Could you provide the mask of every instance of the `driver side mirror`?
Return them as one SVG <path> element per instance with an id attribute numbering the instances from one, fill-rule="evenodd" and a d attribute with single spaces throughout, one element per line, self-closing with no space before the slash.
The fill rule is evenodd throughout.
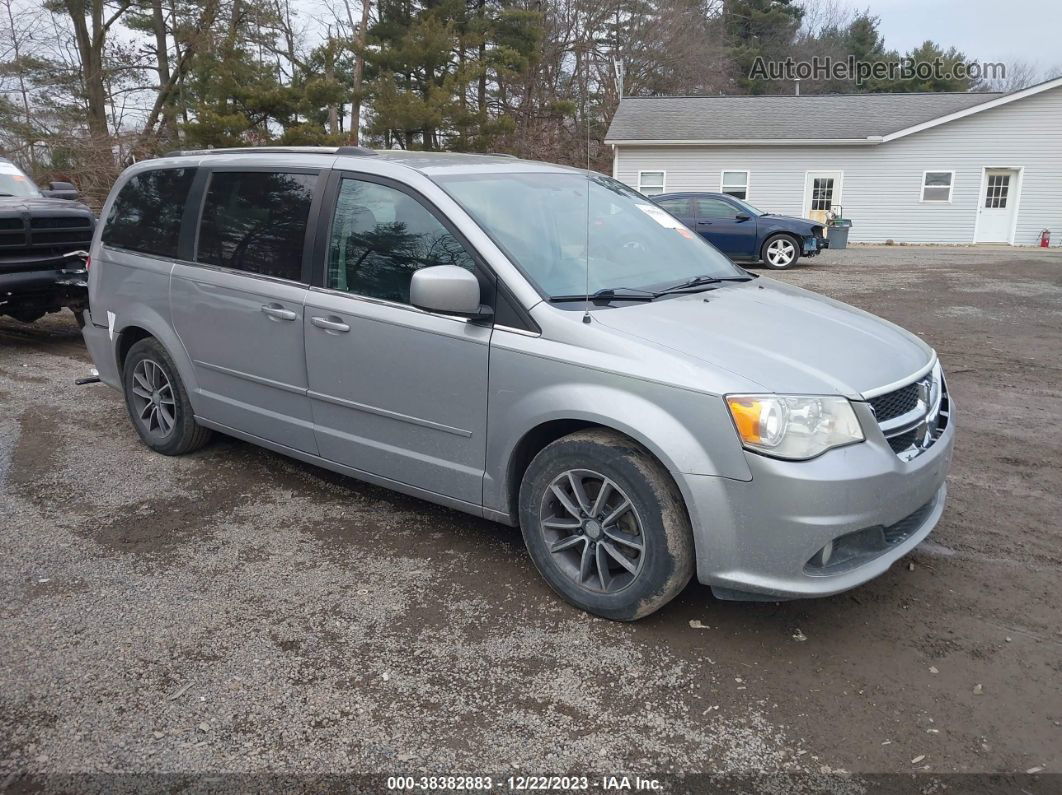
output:
<path id="1" fill-rule="evenodd" d="M 441 265 L 423 268 L 414 272 L 410 286 L 410 303 L 414 306 L 425 310 L 472 319 L 482 319 L 492 315 L 491 307 L 480 304 L 481 296 L 479 281 L 473 273 L 461 267 L 450 265 Z"/>
<path id="2" fill-rule="evenodd" d="M 734 217 L 738 222 L 742 222 L 750 220 L 750 216 L 746 214 L 739 214 Z"/>
<path id="3" fill-rule="evenodd" d="M 43 195 L 47 197 L 69 200 L 77 200 L 80 194 L 77 189 L 72 183 L 66 182 L 56 182 L 54 181 L 49 184 L 49 188 L 42 191 Z"/>

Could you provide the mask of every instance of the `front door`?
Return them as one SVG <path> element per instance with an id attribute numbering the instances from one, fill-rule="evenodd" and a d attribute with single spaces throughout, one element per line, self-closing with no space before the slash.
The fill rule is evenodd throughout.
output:
<path id="1" fill-rule="evenodd" d="M 696 231 L 728 256 L 738 258 L 748 258 L 754 255 L 757 233 L 757 221 L 742 208 L 722 198 L 711 197 L 695 198 L 693 202 L 696 219 Z"/>
<path id="2" fill-rule="evenodd" d="M 813 171 L 806 174 L 803 209 L 803 217 L 825 224 L 833 207 L 841 204 L 841 193 L 843 185 L 843 172 L 837 171 Z"/>
<path id="3" fill-rule="evenodd" d="M 324 287 L 311 289 L 306 300 L 305 329 L 309 390 L 320 456 L 350 467 L 475 505 L 482 505 L 482 479 L 484 471 L 490 326 L 420 310 L 408 304 L 412 272 L 431 265 L 455 265 L 476 271 L 473 257 L 463 243 L 420 200 L 400 186 L 378 178 L 348 175 L 338 181 L 328 245 Z"/>
<path id="4" fill-rule="evenodd" d="M 1010 242 L 1016 207 L 1018 172 L 1011 169 L 986 169 L 983 183 L 984 187 L 978 211 L 976 242 Z"/>
<path id="5" fill-rule="evenodd" d="M 236 171 L 217 170 L 210 174 L 198 230 L 195 264 L 177 262 L 171 274 L 170 300 L 173 324 L 193 363 L 198 384 L 200 413 L 205 419 L 301 451 L 316 453 L 307 385 L 303 330 L 303 306 L 308 288 L 304 273 L 306 229 L 319 174 L 262 170 Z"/>

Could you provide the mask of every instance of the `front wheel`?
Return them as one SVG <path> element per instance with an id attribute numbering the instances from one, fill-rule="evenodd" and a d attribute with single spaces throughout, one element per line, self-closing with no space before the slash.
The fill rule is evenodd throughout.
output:
<path id="1" fill-rule="evenodd" d="M 790 267 L 798 261 L 800 254 L 796 241 L 788 235 L 776 235 L 769 238 L 764 244 L 761 250 L 761 259 L 764 264 L 773 269 L 785 269 Z"/>
<path id="2" fill-rule="evenodd" d="M 609 619 L 631 621 L 652 613 L 673 599 L 689 582 L 695 569 L 692 533 L 682 497 L 666 471 L 644 448 L 623 435 L 605 429 L 577 432 L 548 445 L 534 458 L 525 474 L 520 493 L 520 519 L 523 538 L 533 561 L 548 584 L 568 602 L 586 611 Z"/>

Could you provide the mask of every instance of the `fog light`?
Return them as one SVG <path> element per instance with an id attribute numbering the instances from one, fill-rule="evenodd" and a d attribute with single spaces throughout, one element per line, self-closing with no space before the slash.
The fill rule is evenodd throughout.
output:
<path id="1" fill-rule="evenodd" d="M 827 566 L 833 551 L 833 540 L 831 540 L 820 550 L 820 560 L 823 567 Z"/>

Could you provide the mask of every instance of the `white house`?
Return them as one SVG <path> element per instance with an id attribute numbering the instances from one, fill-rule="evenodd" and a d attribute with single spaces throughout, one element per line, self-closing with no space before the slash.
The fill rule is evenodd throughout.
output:
<path id="1" fill-rule="evenodd" d="M 853 221 L 850 240 L 869 242 L 977 243 L 984 242 L 1037 245 L 1043 229 L 1051 230 L 1051 246 L 1062 244 L 1062 77 L 1011 93 L 955 93 L 724 97 L 623 97 L 606 137 L 614 152 L 613 176 L 648 195 L 684 191 L 726 192 L 744 199 L 764 211 L 822 219 L 831 207 Z"/>

